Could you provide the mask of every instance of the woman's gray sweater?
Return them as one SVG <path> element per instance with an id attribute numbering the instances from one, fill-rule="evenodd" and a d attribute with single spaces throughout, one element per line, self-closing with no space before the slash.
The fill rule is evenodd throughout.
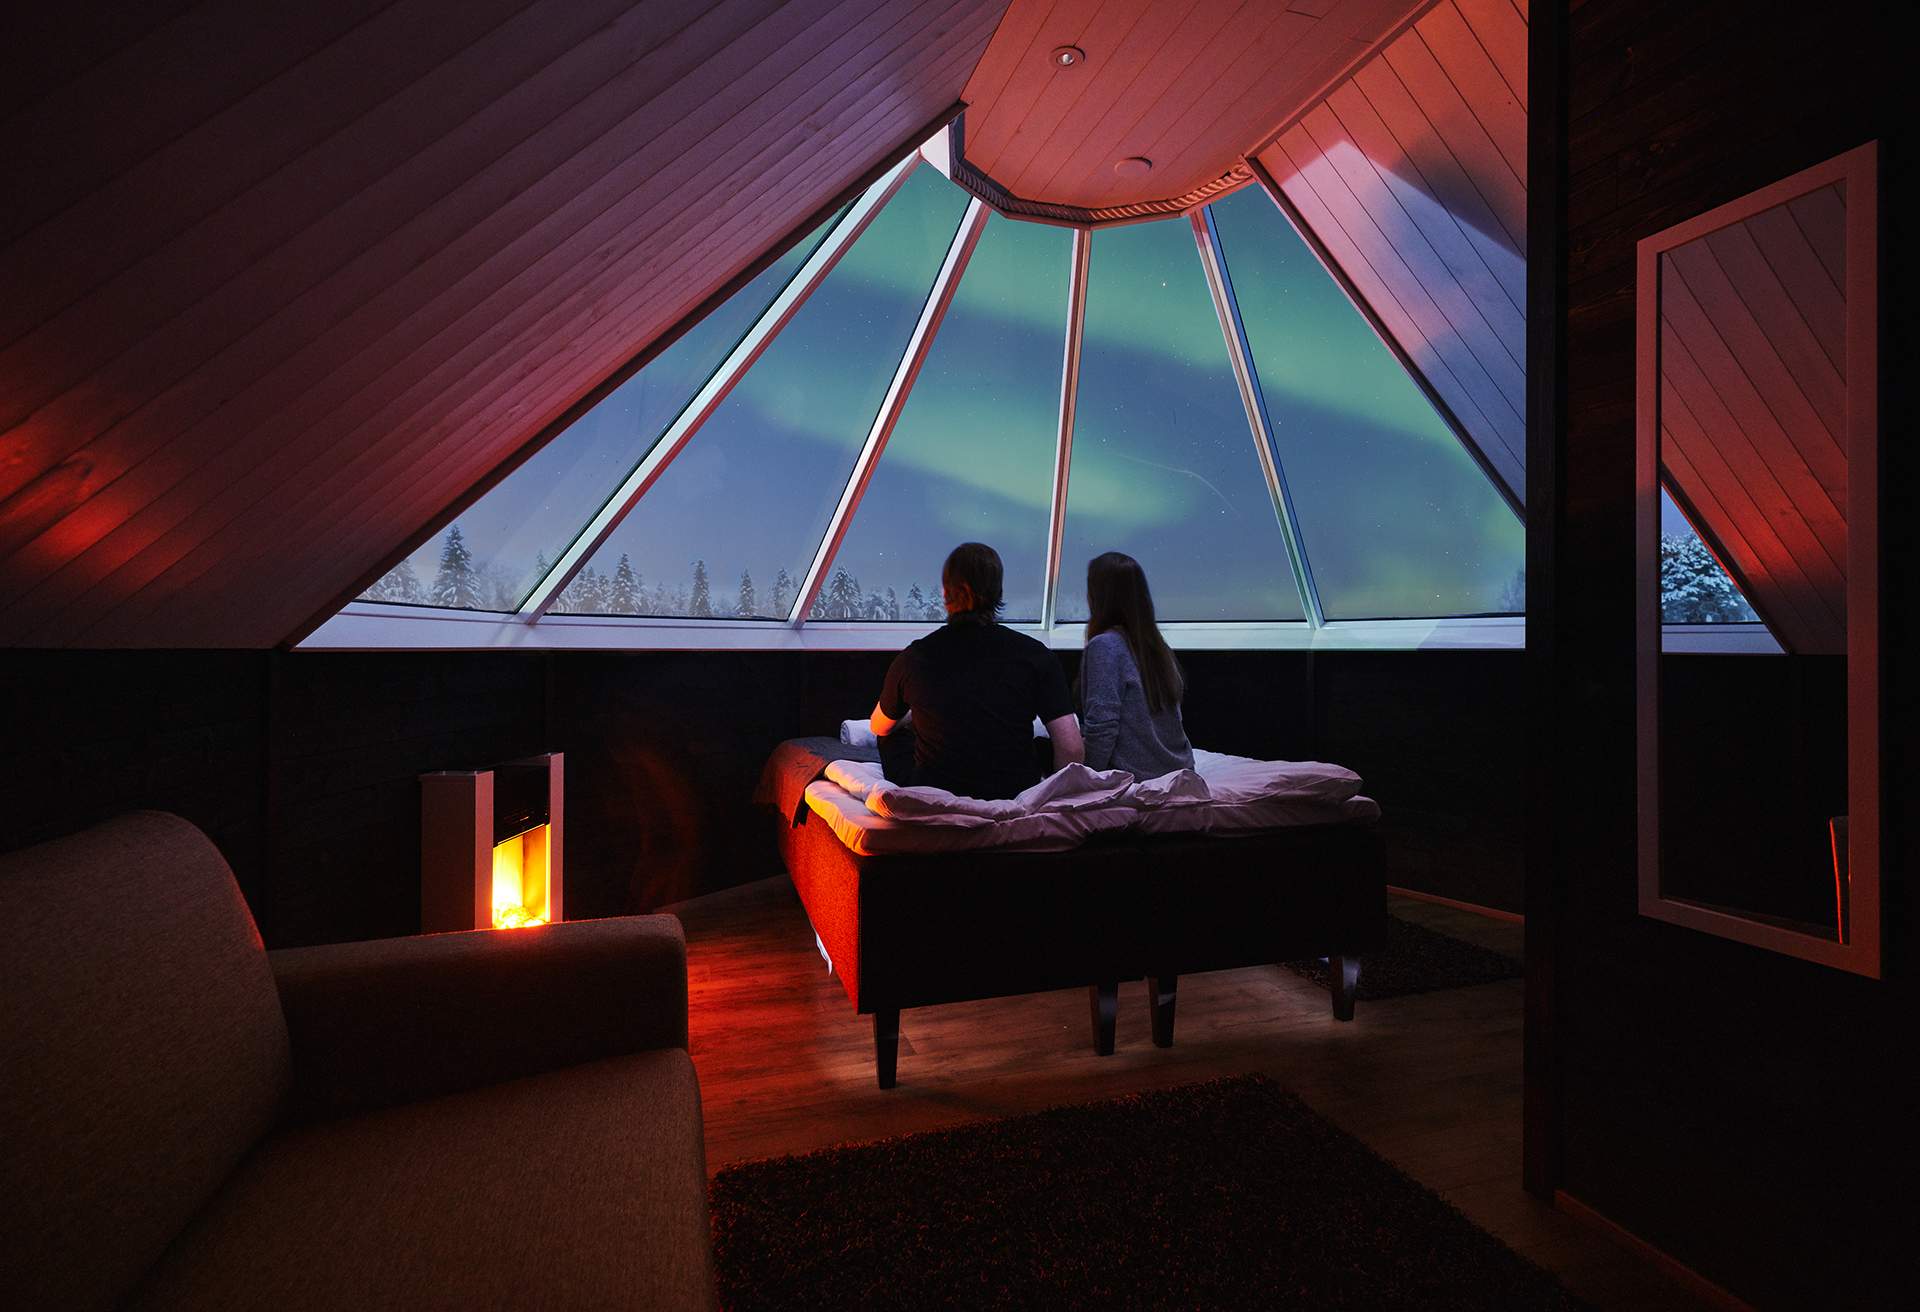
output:
<path id="1" fill-rule="evenodd" d="M 1095 636 L 1086 644 L 1081 671 L 1081 720 L 1088 767 L 1125 770 L 1139 779 L 1153 778 L 1194 764 L 1192 748 L 1186 736 L 1178 704 L 1153 712 L 1148 707 L 1137 665 L 1123 634 L 1111 630 Z"/>

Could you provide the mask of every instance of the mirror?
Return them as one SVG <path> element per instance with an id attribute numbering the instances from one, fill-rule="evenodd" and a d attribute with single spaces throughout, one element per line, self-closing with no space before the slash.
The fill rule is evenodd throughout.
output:
<path id="1" fill-rule="evenodd" d="M 1637 597 L 1639 908 L 1644 915 L 1871 976 L 1880 974 L 1877 650 L 1877 394 L 1876 147 L 1870 143 L 1639 242 L 1637 282 Z"/>

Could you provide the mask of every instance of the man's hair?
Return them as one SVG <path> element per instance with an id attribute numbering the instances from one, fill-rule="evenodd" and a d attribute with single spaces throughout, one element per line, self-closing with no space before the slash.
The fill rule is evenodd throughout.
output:
<path id="1" fill-rule="evenodd" d="M 948 556 L 943 566 L 941 578 L 946 608 L 952 618 L 968 617 L 986 621 L 996 620 L 1003 604 L 1003 567 L 1000 557 L 992 547 L 977 541 L 959 544 Z"/>

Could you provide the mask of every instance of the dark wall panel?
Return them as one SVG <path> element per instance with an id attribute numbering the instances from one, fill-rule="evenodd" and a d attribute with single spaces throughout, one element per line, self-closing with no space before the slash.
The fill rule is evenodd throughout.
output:
<path id="1" fill-rule="evenodd" d="M 556 659 L 554 740 L 568 752 L 568 798 L 571 834 L 567 894 L 573 915 L 605 915 L 658 905 L 768 875 L 779 868 L 764 825 L 749 804 L 761 764 L 774 743 L 802 732 L 828 732 L 825 715 L 811 723 L 803 708 L 809 658 L 773 653 L 685 653 L 567 655 Z"/>
<path id="2" fill-rule="evenodd" d="M 1686 654 L 1662 660 L 1661 789 L 1662 889 L 1668 896 L 1755 912 L 1814 927 L 1836 937 L 1837 907 L 1829 821 L 1848 812 L 1846 766 L 1846 676 L 1843 658 Z"/>
<path id="3" fill-rule="evenodd" d="M 5 661 L 7 745 L 0 757 L 0 846 L 24 845 L 137 806 L 173 809 L 207 829 L 235 869 L 269 943 L 278 946 L 414 933 L 418 925 L 419 773 L 480 766 L 546 749 L 567 753 L 567 906 L 582 918 L 642 910 L 778 872 L 768 821 L 750 799 L 767 752 L 785 737 L 829 732 L 872 708 L 889 653 L 505 653 L 393 654 L 173 652 L 7 655 Z M 1506 653 L 1327 653 L 1187 652 L 1189 733 L 1202 746 L 1246 755 L 1343 760 L 1361 771 L 1387 811 L 1395 882 L 1498 906 L 1517 906 L 1520 879 L 1508 855 L 1511 800 L 1476 781 L 1495 773 L 1517 730 Z"/>
<path id="4" fill-rule="evenodd" d="M 1522 652 L 1430 652 L 1316 653 L 1314 682 L 1317 755 L 1355 769 L 1366 781 L 1368 794 L 1380 801 L 1390 884 L 1514 912 L 1520 911 L 1523 878 L 1521 860 L 1526 729 L 1520 676 Z"/>
<path id="5" fill-rule="evenodd" d="M 162 809 L 184 816 L 209 834 L 235 870 L 250 900 L 258 902 L 267 841 L 265 820 L 267 660 L 263 652 L 0 652 L 0 848 L 26 846 L 135 809 Z"/>
<path id="6" fill-rule="evenodd" d="M 546 750 L 546 659 L 540 654 L 467 653 L 454 657 L 316 653 L 271 656 L 274 685 L 267 709 L 273 750 L 272 869 L 265 896 L 253 902 L 270 942 L 275 946 L 410 934 L 419 930 L 419 774 L 432 770 L 476 768 Z"/>
<path id="7" fill-rule="evenodd" d="M 1569 8 L 1567 422 L 1561 444 L 1552 590 L 1558 613 L 1552 696 L 1555 776 L 1553 1017 L 1563 1127 L 1561 1188 L 1758 1306 L 1883 1306 L 1913 1205 L 1888 1165 L 1913 1146 L 1912 1108 L 1920 1102 L 1908 1053 L 1916 1000 L 1909 970 L 1914 922 L 1901 854 L 1910 779 L 1889 800 L 1885 980 L 1872 981 L 1640 917 L 1636 907 L 1634 708 L 1634 244 L 1638 239 L 1877 136 L 1886 144 L 1882 196 L 1898 192 L 1894 81 L 1881 53 L 1893 47 L 1875 6 L 1589 0 Z M 1894 533 L 1885 550 L 1884 595 L 1912 585 L 1911 532 L 1882 516 Z M 1911 443 L 1885 453 L 1887 505 L 1901 505 L 1896 468 L 1912 473 Z M 1888 670 L 1911 664 L 1911 648 L 1899 656 L 1889 629 Z M 1888 711 L 1911 717 L 1889 684 Z"/>

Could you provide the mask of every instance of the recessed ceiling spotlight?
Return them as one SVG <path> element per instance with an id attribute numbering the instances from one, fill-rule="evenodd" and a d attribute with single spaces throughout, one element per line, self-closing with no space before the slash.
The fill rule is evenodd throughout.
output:
<path id="1" fill-rule="evenodd" d="M 1114 172 L 1119 176 L 1127 178 L 1137 178 L 1146 176 L 1153 169 L 1153 163 L 1149 158 L 1136 156 L 1119 160 L 1114 166 Z"/>
<path id="2" fill-rule="evenodd" d="M 1076 46 L 1064 45 L 1053 49 L 1050 57 L 1053 64 L 1060 68 L 1067 68 L 1081 64 L 1086 58 L 1084 51 Z"/>

